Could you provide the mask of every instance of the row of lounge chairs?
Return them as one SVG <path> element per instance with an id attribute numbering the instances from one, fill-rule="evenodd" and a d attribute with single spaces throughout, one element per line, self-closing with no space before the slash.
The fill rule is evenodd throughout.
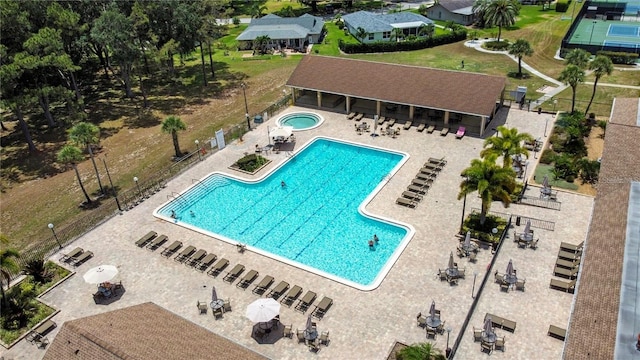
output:
<path id="1" fill-rule="evenodd" d="M 74 267 L 78 267 L 89 259 L 93 257 L 94 254 L 90 251 L 86 251 L 79 247 L 76 247 L 75 249 L 65 254 L 61 257 L 60 261 L 66 263 L 73 265 Z"/>
<path id="2" fill-rule="evenodd" d="M 346 116 L 348 120 L 352 120 L 359 121 L 363 119 L 364 115 L 363 113 L 351 112 Z"/>
<path id="3" fill-rule="evenodd" d="M 290 288 L 289 283 L 282 281 L 274 288 L 268 291 L 274 281 L 273 276 L 267 275 L 251 290 L 254 294 L 267 296 L 276 299 L 283 298 L 279 301 L 289 307 L 298 301 L 294 308 L 304 314 L 310 308 L 317 298 L 317 294 L 309 290 L 302 298 L 298 299 L 303 291 L 301 287 L 297 285 Z M 183 263 L 202 272 L 208 269 L 207 274 L 215 278 L 219 276 L 229 265 L 229 259 L 221 258 L 216 263 L 217 256 L 202 249 L 199 250 L 190 245 L 180 251 L 173 259 L 177 262 Z M 237 264 L 223 276 L 223 281 L 231 284 L 238 280 L 235 286 L 246 290 L 259 276 L 259 272 L 252 269 L 241 277 L 245 270 L 245 265 Z M 333 303 L 332 299 L 325 296 L 315 308 L 312 314 L 317 318 L 322 318 Z M 160 246 L 150 247 L 156 234 L 152 230 L 135 243 L 139 247 L 145 247 L 154 250 Z M 168 258 L 175 254 L 184 245 L 179 241 L 175 241 L 162 251 L 161 255 Z"/>
<path id="4" fill-rule="evenodd" d="M 428 190 L 438 174 L 446 164 L 446 160 L 443 158 L 440 159 L 436 158 L 429 158 L 427 161 L 416 175 L 412 182 L 402 194 L 396 201 L 397 204 L 413 208 L 417 206 L 418 202 L 422 200 L 423 196 L 427 194 Z"/>
<path id="5" fill-rule="evenodd" d="M 554 289 L 572 293 L 575 291 L 576 279 L 578 275 L 582 253 L 583 242 L 577 245 L 564 242 L 562 242 L 559 251 L 553 275 L 559 277 L 567 278 L 569 281 L 557 279 L 551 279 L 550 283 L 550 287 Z"/>

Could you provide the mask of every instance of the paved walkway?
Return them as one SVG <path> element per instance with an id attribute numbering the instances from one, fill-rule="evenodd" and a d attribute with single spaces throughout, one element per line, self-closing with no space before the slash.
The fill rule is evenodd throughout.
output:
<path id="1" fill-rule="evenodd" d="M 104 223 L 72 244 L 93 252 L 96 256 L 76 269 L 76 274 L 44 296 L 43 301 L 61 311 L 52 318 L 59 326 L 47 336 L 52 342 L 64 321 L 151 301 L 207 329 L 274 359 L 384 359 L 397 340 L 408 344 L 427 341 L 425 330 L 417 327 L 416 314 L 427 311 L 432 299 L 441 311 L 447 327 L 451 327 L 449 345 L 460 335 L 462 340 L 456 359 L 481 358 L 479 346 L 472 341 L 471 327 L 462 335 L 461 328 L 484 274 L 495 270 L 486 268 L 494 255 L 489 250 L 480 250 L 476 264 L 459 258 L 459 266 L 466 268 L 467 277 L 455 287 L 439 281 L 436 275 L 438 268 L 445 268 L 450 252 L 454 252 L 459 240 L 454 236 L 460 224 L 462 201 L 457 200 L 461 172 L 481 151 L 484 139 L 467 136 L 460 140 L 449 134 L 417 132 L 414 126 L 395 139 L 384 136 L 374 137 L 356 134 L 352 121 L 345 120 L 344 114 L 312 110 L 325 117 L 325 123 L 316 129 L 295 133 L 299 144 L 304 144 L 316 136 L 331 136 L 354 142 L 407 152 L 412 156 L 366 207 L 370 212 L 412 224 L 416 233 L 379 287 L 372 291 L 361 291 L 252 252 L 238 253 L 233 245 L 153 217 L 151 212 L 166 201 L 171 193 L 181 191 L 213 171 L 221 171 L 244 177 L 228 168 L 235 160 L 254 150 L 256 144 L 267 145 L 267 126 L 273 126 L 275 119 L 270 119 L 245 136 L 243 142 L 234 142 L 169 182 L 167 187 L 131 210 Z M 478 308 L 472 316 L 470 325 L 480 326 L 484 313 L 490 312 L 518 322 L 516 333 L 507 333 L 507 352 L 493 355 L 504 358 L 528 358 L 533 354 L 542 359 L 560 359 L 563 343 L 545 335 L 548 324 L 565 326 L 570 314 L 571 295 L 548 289 L 548 284 L 560 241 L 579 243 L 585 236 L 593 202 L 591 197 L 562 192 L 557 196 L 563 205 L 560 211 L 513 204 L 508 210 L 497 202 L 492 205 L 492 211 L 517 214 L 554 222 L 555 230 L 535 229 L 540 241 L 538 250 L 518 249 L 509 242 L 498 255 L 497 270 L 503 272 L 509 259 L 513 259 L 519 274 L 527 278 L 526 292 L 501 293 L 494 283 L 489 283 L 480 296 Z M 319 331 L 330 331 L 331 344 L 315 355 L 295 340 L 282 339 L 271 345 L 260 345 L 250 336 L 253 325 L 244 315 L 247 305 L 256 299 L 256 295 L 194 270 L 154 252 L 137 248 L 133 242 L 150 230 L 168 235 L 170 241 L 179 240 L 229 259 L 232 266 L 239 263 L 260 272 L 260 277 L 268 275 L 316 292 L 319 298 L 325 295 L 334 298 L 334 305 L 318 324 Z M 126 291 L 120 299 L 108 305 L 95 305 L 91 296 L 96 287 L 84 282 L 81 275 L 90 268 L 102 264 L 115 264 Z M 448 162 L 428 193 L 415 210 L 394 204 L 428 157 L 447 158 Z M 544 139 L 543 129 L 554 122 L 553 115 L 502 108 L 490 126 L 505 125 Z M 212 285 L 216 287 L 219 296 L 231 300 L 233 311 L 217 321 L 210 315 L 198 315 L 195 302 L 209 299 Z M 41 359 L 44 352 L 24 340 L 9 350 L 0 350 L 5 359 Z M 280 316 L 283 323 L 292 324 L 294 329 L 304 327 L 306 315 L 284 306 Z M 267 155 L 273 162 L 256 175 L 261 177 L 289 158 L 284 153 Z M 467 196 L 467 212 L 481 207 L 477 196 Z M 430 341 L 438 348 L 444 350 L 448 341 L 446 333 Z M 284 113 L 309 109 L 290 107 Z M 538 158 L 531 157 L 529 169 L 533 168 Z M 531 187 L 533 197 L 537 190 Z"/>

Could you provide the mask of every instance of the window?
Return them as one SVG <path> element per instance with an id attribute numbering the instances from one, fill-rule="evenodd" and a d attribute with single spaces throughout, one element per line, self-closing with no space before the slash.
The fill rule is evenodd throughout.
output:
<path id="1" fill-rule="evenodd" d="M 384 32 L 383 33 L 383 39 L 387 39 L 391 37 L 391 33 L 390 31 L 386 31 Z"/>
<path id="2" fill-rule="evenodd" d="M 374 35 L 373 33 L 369 33 L 368 36 L 368 40 L 374 40 Z"/>

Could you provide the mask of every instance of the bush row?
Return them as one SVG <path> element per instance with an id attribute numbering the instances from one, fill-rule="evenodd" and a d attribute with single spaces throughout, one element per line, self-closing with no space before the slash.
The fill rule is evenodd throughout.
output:
<path id="1" fill-rule="evenodd" d="M 598 51 L 596 55 L 601 55 L 609 57 L 614 64 L 626 64 L 630 65 L 635 64 L 639 56 L 638 54 L 634 53 L 623 52 L 603 51 Z"/>
<path id="2" fill-rule="evenodd" d="M 344 52 L 349 54 L 360 53 L 377 53 L 386 52 L 407 51 L 418 50 L 456 42 L 467 39 L 467 32 L 463 29 L 458 29 L 451 33 L 436 36 L 429 38 L 424 38 L 399 42 L 379 42 L 368 44 L 361 43 L 355 44 L 347 44 L 341 39 L 339 43 L 339 48 Z"/>
<path id="3" fill-rule="evenodd" d="M 559 12 L 563 13 L 567 11 L 570 2 L 566 0 L 558 0 L 555 7 L 556 12 Z"/>

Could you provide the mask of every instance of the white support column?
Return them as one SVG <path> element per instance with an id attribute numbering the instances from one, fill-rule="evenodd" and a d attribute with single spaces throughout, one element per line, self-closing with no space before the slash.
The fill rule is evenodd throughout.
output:
<path id="1" fill-rule="evenodd" d="M 346 100 L 345 101 L 346 109 L 345 109 L 347 113 L 350 113 L 351 107 L 351 97 L 349 96 L 345 96 Z"/>
<path id="2" fill-rule="evenodd" d="M 381 114 L 381 103 L 378 99 L 376 102 L 376 113 L 379 117 Z"/>
<path id="3" fill-rule="evenodd" d="M 449 113 L 449 111 L 445 111 L 444 116 L 444 124 L 449 124 L 450 111 Z"/>
<path id="4" fill-rule="evenodd" d="M 481 122 L 480 127 L 480 136 L 483 136 L 485 131 L 486 123 L 487 118 L 483 116 L 481 117 L 480 118 Z"/>
<path id="5" fill-rule="evenodd" d="M 321 108 L 322 106 L 322 93 L 319 91 L 317 91 L 317 104 L 318 108 Z"/>
<path id="6" fill-rule="evenodd" d="M 414 117 L 414 111 L 415 109 L 413 105 L 410 105 L 409 108 L 409 120 L 412 121 L 413 121 Z"/>

